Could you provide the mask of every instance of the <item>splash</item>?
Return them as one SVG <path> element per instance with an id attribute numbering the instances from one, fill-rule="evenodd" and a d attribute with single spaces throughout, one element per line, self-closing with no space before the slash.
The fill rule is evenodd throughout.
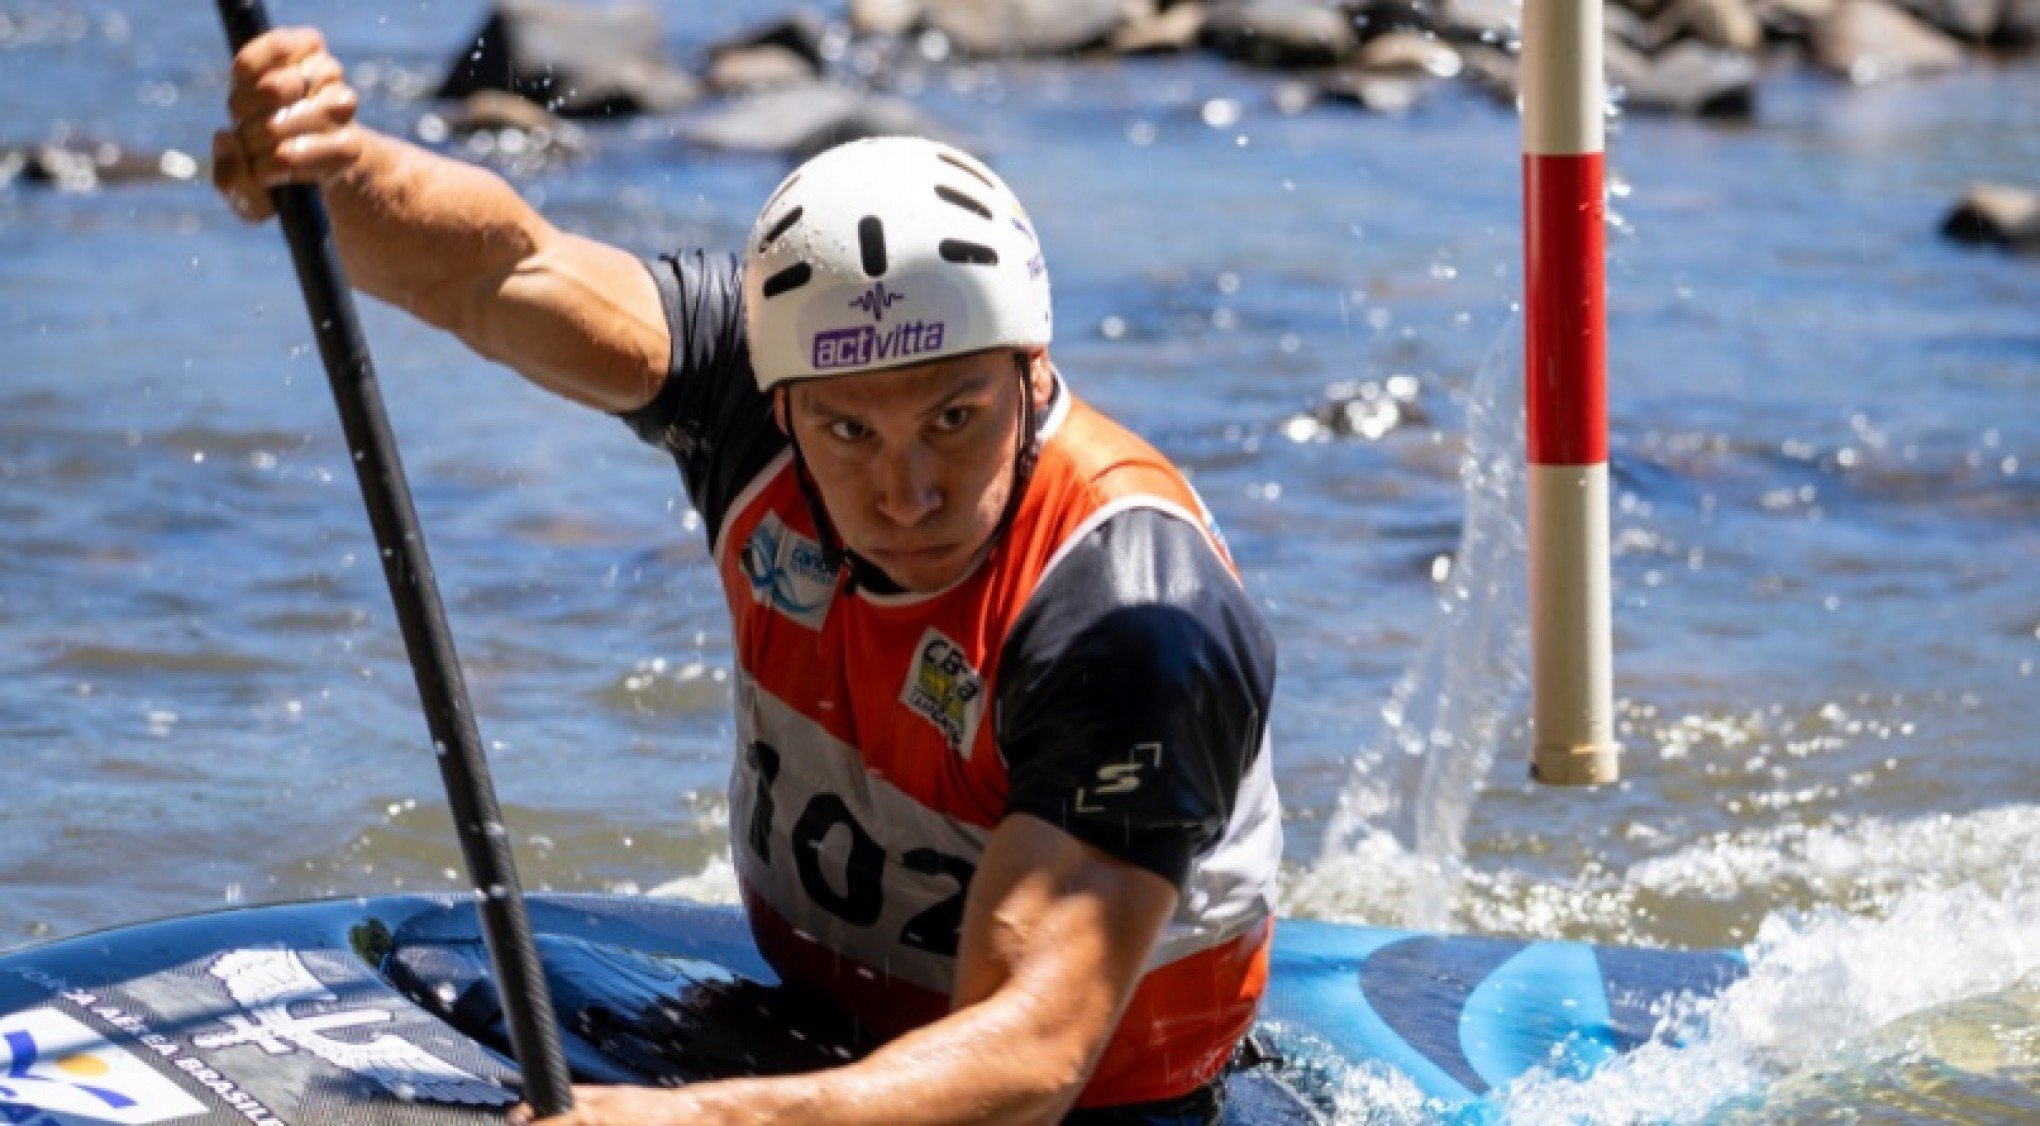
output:
<path id="1" fill-rule="evenodd" d="M 1503 1116 L 1511 1123 L 1609 1123 L 1717 1120 L 1781 1121 L 1881 1085 L 1898 1091 L 1925 1081 L 1907 1077 L 1924 1063 L 1944 1092 L 1953 1076 L 1961 1100 L 1998 1085 L 2040 1108 L 2040 1048 L 2027 1042 L 2040 1008 L 2040 886 L 2025 881 L 1994 894 L 1974 885 L 1907 894 L 1880 918 L 1855 917 L 1831 905 L 1767 918 L 1749 952 L 1751 973 L 1718 997 L 1667 1017 L 1667 1038 L 1623 1056 L 1585 1080 L 1532 1073 L 1500 1094 Z"/>
<path id="2" fill-rule="evenodd" d="M 1465 827 L 1500 742 L 1520 726 L 1528 665 L 1523 427 L 1521 414 L 1523 358 L 1521 324 L 1513 317 L 1480 367 L 1466 401 L 1467 450 L 1459 466 L 1466 512 L 1458 549 L 1444 573 L 1437 625 L 1383 708 L 1381 733 L 1358 757 L 1313 872 L 1286 891 L 1292 909 L 1434 929 L 1449 923 L 1449 905 L 1464 874 Z M 1339 893 L 1360 865 L 1376 888 L 1365 906 Z"/>

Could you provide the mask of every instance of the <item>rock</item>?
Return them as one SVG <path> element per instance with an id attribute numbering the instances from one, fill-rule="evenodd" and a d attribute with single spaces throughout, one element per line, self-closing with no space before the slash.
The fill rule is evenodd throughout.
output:
<path id="1" fill-rule="evenodd" d="M 2006 0 L 1999 26 L 1991 39 L 1994 46 L 2023 49 L 2040 45 L 2040 0 Z"/>
<path id="2" fill-rule="evenodd" d="M 1745 120 L 1755 115 L 1757 67 L 1747 55 L 1690 41 L 1681 41 L 1655 58 L 1645 58 L 1623 51 L 1610 50 L 1606 57 L 1609 82 L 1623 88 L 1621 104 L 1628 112 Z"/>
<path id="3" fill-rule="evenodd" d="M 1128 17 L 1121 0 L 925 0 L 925 23 L 930 29 L 941 32 L 958 52 L 979 57 L 1066 55 L 1105 46 Z"/>
<path id="4" fill-rule="evenodd" d="M 198 160 L 178 150 L 130 151 L 111 141 L 97 142 L 76 140 L 0 150 L 0 186 L 13 182 L 50 187 L 60 191 L 87 192 L 109 186 L 166 181 L 187 181 L 195 179 L 201 170 Z"/>
<path id="5" fill-rule="evenodd" d="M 1210 12 L 1204 24 L 1204 42 L 1227 57 L 1256 66 L 1289 69 L 1334 65 L 1345 59 L 1359 44 L 1353 21 L 1336 10 L 1303 0 L 1251 0 L 1243 4 L 1226 6 Z"/>
<path id="6" fill-rule="evenodd" d="M 1393 116 L 1408 112 L 1428 91 L 1436 80 L 1427 75 L 1380 73 L 1340 68 L 1318 82 L 1318 91 L 1328 99 L 1358 106 L 1370 112 Z"/>
<path id="7" fill-rule="evenodd" d="M 799 55 L 814 71 L 819 72 L 826 64 L 824 45 L 829 36 L 828 23 L 816 13 L 803 9 L 773 23 L 757 28 L 712 48 L 709 53 L 712 59 L 727 53 L 758 48 L 775 47 Z"/>
<path id="8" fill-rule="evenodd" d="M 1441 35 L 1458 42 L 1475 42 L 1498 46 L 1519 41 L 1521 24 L 1521 0 L 1444 0 L 1438 7 L 1435 20 Z"/>
<path id="9" fill-rule="evenodd" d="M 1752 7 L 1768 38 L 1781 41 L 1802 42 L 1810 39 L 1813 27 L 1834 10 L 1840 0 L 1753 0 Z"/>
<path id="10" fill-rule="evenodd" d="M 1659 27 L 1646 18 L 1624 8 L 1609 7 L 1604 10 L 1603 29 L 1605 39 L 1647 54 L 1655 52 L 1661 45 Z"/>
<path id="11" fill-rule="evenodd" d="M 850 0 L 848 18 L 851 29 L 857 36 L 903 36 L 919 27 L 924 15 L 924 7 L 920 0 Z"/>
<path id="12" fill-rule="evenodd" d="M 1924 22 L 1966 42 L 1980 44 L 1990 41 L 1998 27 L 2005 5 L 2003 0 L 1899 0 L 1901 7 Z"/>
<path id="13" fill-rule="evenodd" d="M 1162 11 L 1131 20 L 1113 34 L 1109 45 L 1115 52 L 1125 55 L 1180 53 L 1195 47 L 1201 38 L 1208 15 L 1204 5 L 1193 0 L 1186 0 L 1175 4 Z"/>
<path id="14" fill-rule="evenodd" d="M 486 130 L 514 129 L 529 132 L 556 130 L 565 123 L 539 105 L 512 94 L 493 90 L 483 90 L 470 95 L 443 115 L 444 124 L 452 133 L 463 134 Z"/>
<path id="15" fill-rule="evenodd" d="M 567 117 L 604 117 L 671 112 L 692 103 L 701 95 L 698 83 L 672 65 L 663 50 L 663 25 L 657 6 L 644 0 L 628 0 L 595 9 L 549 0 L 501 0 L 453 64 L 436 95 L 458 100 L 483 89 L 514 93 Z"/>
<path id="16" fill-rule="evenodd" d="M 1942 234 L 1964 243 L 2005 246 L 2022 253 L 2040 253 L 2040 192 L 1999 184 L 1974 184 L 1941 225 Z"/>
<path id="17" fill-rule="evenodd" d="M 1870 84 L 1895 78 L 1953 68 L 1962 61 L 1962 49 L 1953 39 L 1880 0 L 1841 0 L 1832 11 L 1815 25 L 1810 42 L 1811 57 L 1819 68 L 1858 84 Z"/>
<path id="18" fill-rule="evenodd" d="M 688 142 L 721 149 L 779 152 L 801 160 L 842 142 L 871 136 L 909 135 L 949 141 L 948 133 L 930 121 L 907 101 L 876 95 L 837 83 L 817 82 L 740 98 L 680 124 L 679 135 Z"/>
<path id="19" fill-rule="evenodd" d="M 1676 0 L 1653 23 L 1660 46 L 1686 38 L 1707 45 L 1742 52 L 1753 52 L 1762 45 L 1764 32 L 1763 25 L 1747 0 Z"/>
<path id="20" fill-rule="evenodd" d="M 777 44 L 736 48 L 719 52 L 712 58 L 705 80 L 710 88 L 720 93 L 747 93 L 814 82 L 821 72 L 807 57 L 792 49 Z"/>
<path id="21" fill-rule="evenodd" d="M 1433 16 L 1432 0 L 1359 0 L 1349 3 L 1352 23 L 1359 39 L 1365 42 L 1382 35 L 1397 31 L 1436 33 L 1438 28 Z"/>
<path id="22" fill-rule="evenodd" d="M 1500 103 L 1514 110 L 1520 97 L 1520 60 L 1515 54 L 1497 47 L 1476 44 L 1462 47 L 1460 52 L 1464 68 L 1462 74 L 1476 86 Z"/>
<path id="23" fill-rule="evenodd" d="M 1407 31 L 1395 31 L 1367 41 L 1352 58 L 1354 67 L 1378 76 L 1430 77 L 1447 78 L 1456 76 L 1463 68 L 1461 57 L 1455 48 L 1431 35 Z"/>

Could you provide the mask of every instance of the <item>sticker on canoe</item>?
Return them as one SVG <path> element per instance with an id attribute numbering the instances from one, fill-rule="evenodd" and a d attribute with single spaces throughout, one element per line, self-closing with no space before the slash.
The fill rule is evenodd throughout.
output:
<path id="1" fill-rule="evenodd" d="M 36 1008 L 0 1017 L 0 1118 L 36 1126 L 140 1126 L 177 1121 L 206 1113 L 206 1107 L 172 1081 L 82 1023 L 53 1009 Z"/>
<path id="2" fill-rule="evenodd" d="M 346 1007 L 304 964 L 294 951 L 278 949 L 247 949 L 228 952 L 215 959 L 207 972 L 221 981 L 245 1014 L 224 1016 L 225 1029 L 193 1037 L 192 1046 L 210 1051 L 252 1044 L 273 1057 L 303 1050 L 338 1068 L 370 1080 L 397 1098 L 466 1105 L 501 1106 L 517 1100 L 508 1090 L 449 1063 L 401 1037 L 384 1033 L 363 1041 L 340 1039 L 327 1033 L 392 1022 L 396 1016 L 390 1010 L 365 1006 Z M 311 1011 L 293 1013 L 292 1005 Z"/>

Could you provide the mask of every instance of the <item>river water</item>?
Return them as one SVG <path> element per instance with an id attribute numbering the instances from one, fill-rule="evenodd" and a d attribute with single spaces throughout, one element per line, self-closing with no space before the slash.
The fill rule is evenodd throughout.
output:
<path id="1" fill-rule="evenodd" d="M 1329 107 L 1283 113 L 1268 77 L 1200 59 L 928 69 L 915 100 L 1008 175 L 1036 218 L 1058 288 L 1058 360 L 1079 391 L 1149 436 L 1195 474 L 1281 641 L 1277 758 L 1289 825 L 1286 910 L 1319 917 L 1474 932 L 1748 950 L 1753 975 L 1689 1021 L 1683 1050 L 1643 1050 L 1587 1082 L 1532 1078 L 1504 1096 L 1511 1121 L 2032 1120 L 2040 1109 L 2040 409 L 2040 263 L 1951 246 L 1934 226 L 1970 180 L 2026 180 L 2040 167 L 2040 68 L 1979 66 L 1938 80 L 1858 91 L 1792 71 L 1770 76 L 1753 126 L 1617 120 L 1611 134 L 1610 296 L 1618 689 L 1625 781 L 1597 793 L 1538 789 L 1525 780 L 1516 121 L 1476 93 L 1448 89 L 1400 119 Z M 0 203 L 0 947 L 168 914 L 291 898 L 457 887 L 458 856 L 366 524 L 279 235 L 242 226 L 196 184 L 62 194 L 13 186 Z M 722 785 L 728 757 L 728 634 L 699 530 L 670 465 L 610 420 L 559 403 L 384 307 L 363 308 L 528 887 L 730 895 Z M 76 135 L 202 153 L 222 99 L 222 46 L 208 5 L 0 1 L 0 142 Z M 558 224 L 641 251 L 736 243 L 785 164 L 686 148 L 659 122 L 593 131 L 585 159 L 515 180 Z M 367 119 L 409 133 L 430 106 L 415 97 L 480 18 L 477 2 L 293 4 L 278 17 L 318 20 L 368 89 Z M 671 7 L 672 42 L 681 55 L 778 10 Z M 1420 1121 L 1425 1114 L 1391 1076 L 1352 1076 L 1353 1121 Z M 1369 380 L 1404 396 L 1348 432 L 1312 415 Z"/>

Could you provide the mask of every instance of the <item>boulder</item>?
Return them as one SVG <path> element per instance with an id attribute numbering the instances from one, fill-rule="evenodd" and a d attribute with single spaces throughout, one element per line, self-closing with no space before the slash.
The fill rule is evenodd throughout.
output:
<path id="1" fill-rule="evenodd" d="M 829 37 L 829 26 L 821 16 L 803 8 L 773 23 L 756 28 L 711 48 L 710 59 L 734 52 L 763 48 L 779 48 L 799 56 L 815 71 L 820 71 L 827 63 L 824 45 Z"/>
<path id="2" fill-rule="evenodd" d="M 1837 6 L 1839 0 L 1752 0 L 1752 8 L 1769 39 L 1781 41 L 1804 42 L 1810 40 L 1813 28 Z"/>
<path id="3" fill-rule="evenodd" d="M 679 123 L 679 137 L 689 142 L 719 149 L 778 152 L 800 160 L 841 143 L 870 136 L 912 135 L 950 142 L 949 133 L 922 115 L 911 103 L 831 82 L 816 82 L 736 99 Z"/>
<path id="4" fill-rule="evenodd" d="M 1123 55 L 1168 54 L 1185 52 L 1197 45 L 1201 38 L 1207 17 L 1206 7 L 1195 0 L 1185 0 L 1159 12 L 1147 14 L 1129 21 L 1114 32 L 1109 45 L 1116 52 Z"/>
<path id="5" fill-rule="evenodd" d="M 1658 43 L 1662 45 L 1682 40 L 1693 40 L 1705 45 L 1743 52 L 1753 52 L 1763 43 L 1764 27 L 1747 0 L 1676 0 L 1653 21 Z"/>
<path id="6" fill-rule="evenodd" d="M 1497 46 L 1520 40 L 1521 18 L 1521 0 L 1443 0 L 1437 7 L 1434 20 L 1441 35 L 1458 42 L 1474 42 Z"/>
<path id="7" fill-rule="evenodd" d="M 565 123 L 541 106 L 515 95 L 493 90 L 483 90 L 468 96 L 443 115 L 443 123 L 452 134 L 463 134 L 486 130 L 512 129 L 529 132 L 558 129 Z"/>
<path id="8" fill-rule="evenodd" d="M 1899 0 L 1901 7 L 1927 24 L 1969 43 L 1981 44 L 1991 40 L 1999 25 L 2005 6 L 2004 0 Z"/>
<path id="9" fill-rule="evenodd" d="M 1224 6 L 1209 13 L 1204 25 L 1204 43 L 1231 59 L 1257 66 L 1290 69 L 1334 65 L 1344 60 L 1359 44 L 1353 21 L 1337 10 L 1303 0 L 1250 0 L 1242 4 Z"/>
<path id="10" fill-rule="evenodd" d="M 2040 253 L 2040 192 L 2022 188 L 1996 184 L 1974 184 L 1942 223 L 1941 231 L 1949 238 L 1966 243 L 2004 246 L 2023 253 Z"/>
<path id="11" fill-rule="evenodd" d="M 1343 68 L 1329 74 L 1318 82 L 1318 91 L 1324 98 L 1357 106 L 1370 112 L 1388 115 L 1399 115 L 1412 109 L 1437 81 L 1429 76 L 1404 73 L 1384 73 Z"/>
<path id="12" fill-rule="evenodd" d="M 1962 62 L 1962 49 L 1955 40 L 1881 0 L 1842 0 L 1814 26 L 1809 46 L 1812 59 L 1819 68 L 1859 85 L 1953 68 Z"/>
<path id="13" fill-rule="evenodd" d="M 808 57 L 790 48 L 774 44 L 734 48 L 716 53 L 711 60 L 705 79 L 710 89 L 720 93 L 747 93 L 810 83 L 820 77 L 820 71 Z"/>
<path id="14" fill-rule="evenodd" d="M 1746 54 L 1683 40 L 1652 59 L 1611 44 L 1605 55 L 1608 82 L 1622 88 L 1620 103 L 1627 112 L 1727 119 L 1747 119 L 1754 116 L 1758 67 Z"/>
<path id="15" fill-rule="evenodd" d="M 918 28 L 924 16 L 924 6 L 920 0 L 851 0 L 848 11 L 848 20 L 853 33 L 859 36 L 902 36 Z"/>
<path id="16" fill-rule="evenodd" d="M 1463 46 L 1460 52 L 1464 67 L 1463 76 L 1496 101 L 1514 110 L 1520 97 L 1520 61 L 1517 55 L 1497 47 L 1478 44 Z"/>
<path id="17" fill-rule="evenodd" d="M 2040 44 L 2040 0 L 2006 0 L 1999 25 L 1992 38 L 1993 45 L 2024 50 Z"/>
<path id="18" fill-rule="evenodd" d="M 1351 20 L 1358 37 L 1363 42 L 1394 31 L 1434 33 L 1438 30 L 1431 0 L 1357 0 L 1349 5 Z"/>
<path id="19" fill-rule="evenodd" d="M 925 0 L 925 26 L 943 34 L 957 52 L 980 57 L 1065 55 L 1103 47 L 1127 19 L 1127 5 L 1120 0 Z"/>
<path id="20" fill-rule="evenodd" d="M 643 0 L 624 0 L 596 8 L 548 0 L 501 0 L 454 61 L 436 96 L 459 100 L 484 89 L 514 93 L 565 117 L 607 117 L 670 112 L 684 107 L 700 97 L 699 83 L 673 65 L 664 52 L 664 29 L 657 5 Z"/>
<path id="21" fill-rule="evenodd" d="M 1662 33 L 1656 23 L 1627 9 L 1619 7 L 1609 7 L 1604 10 L 1603 27 L 1604 39 L 1647 54 L 1655 52 L 1662 45 L 1660 38 Z"/>
<path id="22" fill-rule="evenodd" d="M 1370 40 L 1359 48 L 1352 59 L 1352 65 L 1372 75 L 1389 76 L 1451 78 L 1464 68 L 1459 53 L 1453 46 L 1430 35 L 1408 31 L 1395 31 Z"/>
<path id="23" fill-rule="evenodd" d="M 0 149 L 0 187 L 17 180 L 24 184 L 50 187 L 61 191 L 90 192 L 106 186 L 165 181 L 187 181 L 195 179 L 202 169 L 196 159 L 178 150 L 133 151 L 111 141 L 70 140 L 16 148 Z"/>

